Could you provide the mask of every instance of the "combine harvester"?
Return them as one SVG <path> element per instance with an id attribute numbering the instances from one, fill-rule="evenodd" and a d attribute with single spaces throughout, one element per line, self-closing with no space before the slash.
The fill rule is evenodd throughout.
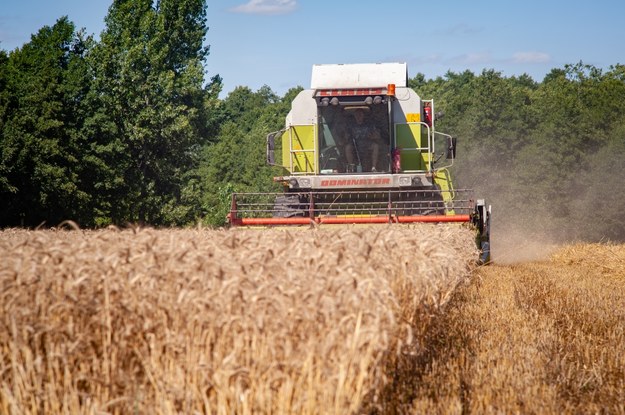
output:
<path id="1" fill-rule="evenodd" d="M 473 224 L 476 230 L 481 262 L 487 262 L 490 254 L 490 209 L 483 200 L 475 200 L 471 190 L 454 188 L 448 168 L 453 164 L 456 153 L 456 140 L 451 136 L 435 130 L 435 120 L 441 116 L 435 113 L 434 101 L 421 99 L 407 84 L 407 66 L 403 63 L 313 65 L 311 88 L 300 92 L 293 101 L 284 129 L 267 136 L 267 162 L 283 168 L 284 175 L 273 179 L 285 185 L 282 193 L 233 193 L 228 220 L 231 226 L 273 226 L 322 224 L 383 224 L 428 222 L 432 223 L 455 222 Z"/>

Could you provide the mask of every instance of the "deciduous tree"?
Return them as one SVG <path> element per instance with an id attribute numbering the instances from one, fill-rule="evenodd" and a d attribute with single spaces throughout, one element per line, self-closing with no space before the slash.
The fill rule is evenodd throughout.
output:
<path id="1" fill-rule="evenodd" d="M 114 166 L 107 181 L 108 205 L 110 219 L 114 222 L 124 221 L 149 223 L 154 225 L 183 223 L 189 220 L 189 207 L 181 209 L 185 175 L 194 165 L 194 155 L 205 138 L 201 134 L 206 128 L 203 64 L 209 50 L 203 43 L 207 31 L 204 0 L 160 0 L 155 3 L 151 0 L 115 0 L 105 20 L 106 28 L 92 56 L 95 69 L 95 87 L 91 98 L 100 105 L 92 118 L 95 140 Z"/>

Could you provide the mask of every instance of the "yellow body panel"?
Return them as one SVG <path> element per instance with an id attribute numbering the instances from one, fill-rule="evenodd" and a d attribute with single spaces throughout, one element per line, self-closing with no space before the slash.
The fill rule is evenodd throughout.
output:
<path id="1" fill-rule="evenodd" d="M 396 146 L 401 150 L 400 154 L 401 166 L 402 171 L 423 171 L 428 170 L 430 156 L 427 151 L 423 151 L 418 149 L 427 147 L 427 142 L 423 142 L 423 140 L 427 141 L 427 138 L 422 136 L 421 132 L 422 128 L 421 124 L 395 124 L 396 142 Z"/>
<path id="2" fill-rule="evenodd" d="M 407 114 L 406 115 L 406 121 L 410 123 L 413 122 L 419 122 L 421 121 L 421 117 L 420 113 L 409 113 Z"/>
<path id="3" fill-rule="evenodd" d="M 283 166 L 291 173 L 316 173 L 316 155 L 315 125 L 301 125 L 299 126 L 292 126 L 285 131 L 282 136 L 282 154 Z"/>
<path id="4" fill-rule="evenodd" d="M 446 169 L 441 169 L 436 171 L 433 178 L 435 183 L 439 188 L 442 192 L 442 196 L 444 201 L 446 205 L 450 205 L 454 197 L 454 190 L 453 185 L 449 171 Z M 452 210 L 448 210 L 445 214 L 453 214 L 456 213 Z"/>

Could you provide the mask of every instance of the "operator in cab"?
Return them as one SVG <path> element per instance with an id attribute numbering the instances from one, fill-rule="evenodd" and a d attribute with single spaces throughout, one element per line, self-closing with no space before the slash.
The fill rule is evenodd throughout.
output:
<path id="1" fill-rule="evenodd" d="M 373 122 L 367 115 L 369 108 L 364 108 L 360 107 L 350 111 L 353 113 L 354 122 L 349 124 L 348 128 L 346 128 L 345 151 L 345 156 L 348 166 L 348 172 L 356 172 L 356 166 L 361 166 L 362 171 L 367 172 L 375 172 L 378 160 L 381 142 L 381 136 L 380 132 L 375 126 Z"/>

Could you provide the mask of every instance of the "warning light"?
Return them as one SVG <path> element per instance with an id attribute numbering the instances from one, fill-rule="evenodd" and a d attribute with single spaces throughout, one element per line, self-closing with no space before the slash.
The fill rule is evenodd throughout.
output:
<path id="1" fill-rule="evenodd" d="M 395 96 L 395 84 L 388 84 L 387 91 L 387 95 L 390 96 Z"/>

